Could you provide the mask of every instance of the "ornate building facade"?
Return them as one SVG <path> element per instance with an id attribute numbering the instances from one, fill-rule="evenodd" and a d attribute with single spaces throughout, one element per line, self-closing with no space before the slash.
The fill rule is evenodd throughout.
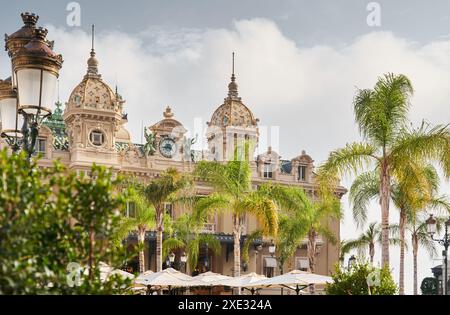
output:
<path id="1" fill-rule="evenodd" d="M 87 62 L 87 72 L 80 82 L 73 90 L 65 104 L 64 112 L 60 102 L 56 103 L 57 109 L 41 128 L 36 146 L 38 152 L 42 154 L 41 166 L 51 165 L 53 160 L 58 159 L 70 169 L 80 172 L 88 172 L 93 162 L 112 168 L 117 173 L 132 174 L 147 182 L 168 168 L 173 167 L 182 172 L 192 172 L 198 160 L 203 159 L 222 161 L 231 157 L 238 142 L 248 140 L 257 145 L 258 141 L 258 120 L 238 95 L 238 87 L 234 70 L 228 88 L 228 94 L 221 105 L 214 111 L 208 125 L 207 137 L 208 149 L 200 152 L 190 149 L 195 139 L 185 137 L 186 131 L 181 122 L 176 119 L 170 107 L 165 108 L 162 119 L 147 128 L 145 133 L 146 144 L 134 144 L 126 127 L 128 119 L 124 111 L 125 100 L 103 80 L 98 69 L 99 63 L 93 48 Z M 265 153 L 253 158 L 255 145 L 246 153 L 251 160 L 253 183 L 254 187 L 268 181 L 284 185 L 292 185 L 303 189 L 312 196 L 316 189 L 313 159 L 303 151 L 300 155 L 289 160 L 282 160 L 278 153 L 269 148 Z M 203 268 L 227 275 L 233 275 L 233 243 L 231 214 L 225 214 L 215 216 L 204 228 L 203 232 L 214 234 L 222 243 L 222 251 L 220 255 L 215 255 L 203 248 L 200 258 L 200 264 Z M 261 274 L 275 275 L 279 272 L 276 261 L 268 251 L 270 239 L 263 239 L 254 243 L 250 250 L 250 262 L 241 272 L 255 272 Z M 317 243 L 317 274 L 329 274 L 338 260 L 338 248 L 319 236 Z M 156 252 L 155 236 L 153 232 L 148 232 L 146 238 L 146 269 L 155 270 Z M 290 269 L 307 269 L 306 239 L 287 266 Z M 257 228 L 256 218 L 247 217 L 242 239 Z M 196 183 L 197 194 L 209 194 L 213 190 L 203 183 Z M 167 205 L 167 210 L 174 219 L 184 211 L 174 205 Z M 339 221 L 329 220 L 329 228 L 339 237 Z M 340 186 L 337 191 L 340 197 L 347 191 Z"/>

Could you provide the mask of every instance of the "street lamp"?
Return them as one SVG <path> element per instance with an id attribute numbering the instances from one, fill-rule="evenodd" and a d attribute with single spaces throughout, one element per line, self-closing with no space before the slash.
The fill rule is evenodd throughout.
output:
<path id="1" fill-rule="evenodd" d="M 437 220 L 432 215 L 426 220 L 427 228 L 427 233 L 430 235 L 431 239 L 435 241 L 444 246 L 443 256 L 444 258 L 444 295 L 448 295 L 448 248 L 450 244 L 450 236 L 448 232 L 448 229 L 450 225 L 450 217 L 445 223 L 445 231 L 443 239 L 435 239 L 434 236 L 437 230 Z"/>
<path id="2" fill-rule="evenodd" d="M 171 267 L 174 262 L 175 260 L 175 255 L 173 252 L 169 254 L 168 258 L 169 258 L 170 265 Z"/>
<path id="3" fill-rule="evenodd" d="M 1 132 L 1 136 L 6 139 L 7 144 L 10 146 L 13 152 L 17 152 L 20 148 L 19 141 L 15 141 L 20 139 L 22 135 L 18 127 L 19 125 L 23 124 L 23 120 L 22 116 L 17 116 L 17 95 L 16 91 L 12 86 L 11 78 L 7 78 L 6 80 L 0 80 L 0 104 Z M 22 121 L 18 121 L 19 118 Z"/>
<path id="4" fill-rule="evenodd" d="M 22 16 L 25 26 L 14 34 L 5 37 L 6 47 L 12 63 L 12 79 L 2 81 L 0 94 L 1 118 L 2 127 L 1 136 L 15 153 L 21 149 L 27 153 L 29 159 L 35 151 L 35 146 L 39 130 L 43 120 L 51 115 L 59 72 L 62 66 L 62 56 L 56 54 L 52 51 L 53 43 L 45 40 L 48 32 L 45 28 L 35 27 L 39 16 L 23 12 Z"/>
<path id="5" fill-rule="evenodd" d="M 273 241 L 272 239 L 272 241 L 268 248 L 269 252 L 271 255 L 273 257 L 275 253 L 276 249 L 276 247 Z"/>
<path id="6" fill-rule="evenodd" d="M 352 269 L 351 268 L 356 262 L 356 257 L 353 255 L 349 258 L 348 263 L 348 269 Z"/>

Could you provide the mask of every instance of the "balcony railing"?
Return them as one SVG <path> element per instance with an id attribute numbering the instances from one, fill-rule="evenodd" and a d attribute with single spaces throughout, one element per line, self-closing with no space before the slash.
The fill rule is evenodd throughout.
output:
<path id="1" fill-rule="evenodd" d="M 215 233 L 216 229 L 216 227 L 215 223 L 204 223 L 202 229 L 201 228 L 201 233 L 206 233 L 210 234 Z"/>

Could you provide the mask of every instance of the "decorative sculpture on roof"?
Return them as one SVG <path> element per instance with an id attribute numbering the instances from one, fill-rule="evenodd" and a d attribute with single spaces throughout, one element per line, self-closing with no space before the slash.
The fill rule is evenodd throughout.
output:
<path id="1" fill-rule="evenodd" d="M 198 134 L 196 134 L 194 138 L 183 137 L 183 145 L 184 159 L 190 161 L 195 162 L 196 158 L 194 152 L 191 147 L 192 147 L 193 144 L 195 144 L 198 138 Z"/>
<path id="2" fill-rule="evenodd" d="M 156 151 L 156 137 L 154 133 L 150 131 L 149 133 L 147 130 L 147 128 L 144 128 L 144 133 L 145 141 L 146 141 L 143 148 L 145 156 L 149 156 L 154 155 L 154 154 Z"/>

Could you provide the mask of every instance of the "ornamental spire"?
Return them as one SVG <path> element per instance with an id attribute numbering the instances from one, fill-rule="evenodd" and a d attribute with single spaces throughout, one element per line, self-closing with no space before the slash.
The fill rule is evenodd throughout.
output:
<path id="1" fill-rule="evenodd" d="M 92 25 L 91 32 L 91 46 L 90 57 L 87 62 L 88 66 L 88 68 L 87 73 L 85 77 L 99 77 L 98 70 L 98 62 L 94 48 L 94 43 L 95 39 L 94 34 L 94 25 Z"/>
<path id="2" fill-rule="evenodd" d="M 236 53 L 232 52 L 232 70 L 231 81 L 228 86 L 228 99 L 231 100 L 240 100 L 240 98 L 238 96 L 238 86 L 236 82 L 235 71 L 235 54 Z"/>

